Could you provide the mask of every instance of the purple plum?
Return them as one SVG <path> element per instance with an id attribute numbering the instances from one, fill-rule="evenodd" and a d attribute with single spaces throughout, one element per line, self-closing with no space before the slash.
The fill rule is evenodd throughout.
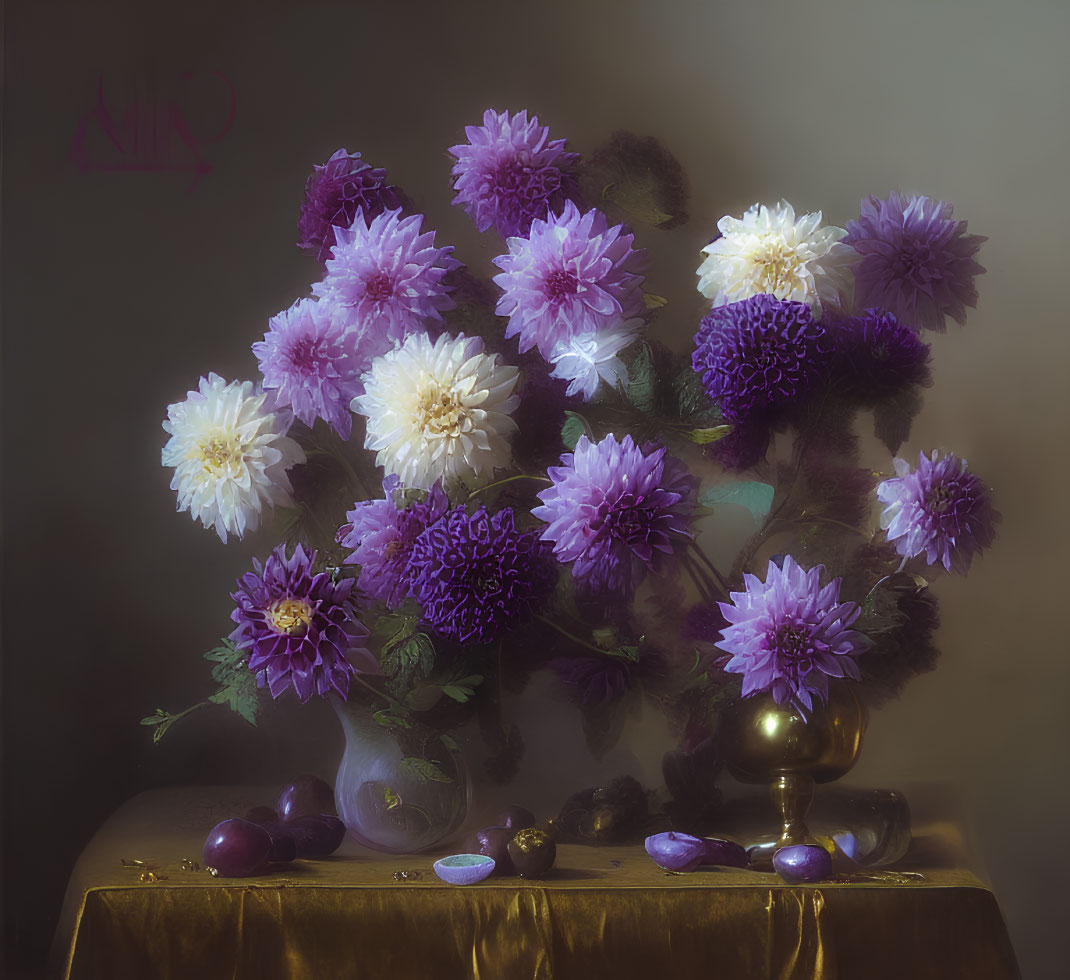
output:
<path id="1" fill-rule="evenodd" d="M 203 849 L 203 862 L 206 867 L 213 868 L 223 877 L 246 877 L 260 874 L 267 870 L 272 846 L 272 837 L 263 827 L 245 820 L 233 818 L 220 822 L 209 833 Z"/>
<path id="2" fill-rule="evenodd" d="M 646 838 L 645 847 L 648 854 L 658 866 L 668 871 L 681 872 L 692 871 L 702 864 L 706 853 L 706 848 L 703 840 L 694 836 L 673 831 L 652 835 Z"/>
<path id="3" fill-rule="evenodd" d="M 779 876 L 790 883 L 813 882 L 824 880 L 831 874 L 832 858 L 828 851 L 819 845 L 800 844 L 781 847 L 773 855 L 773 868 Z"/>

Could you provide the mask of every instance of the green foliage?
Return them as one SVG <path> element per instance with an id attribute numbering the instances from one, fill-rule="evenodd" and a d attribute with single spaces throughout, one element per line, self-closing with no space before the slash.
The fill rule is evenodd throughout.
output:
<path id="1" fill-rule="evenodd" d="M 574 450 L 580 438 L 588 430 L 582 416 L 570 411 L 565 411 L 566 420 L 562 428 L 561 437 L 563 445 L 570 451 Z"/>
<path id="2" fill-rule="evenodd" d="M 911 430 L 913 419 L 920 409 L 922 401 L 919 389 L 915 386 L 911 386 L 878 403 L 874 409 L 874 433 L 894 456 L 904 441 L 908 438 Z"/>
<path id="3" fill-rule="evenodd" d="M 433 762 L 417 757 L 410 756 L 402 759 L 400 764 L 403 771 L 423 782 L 452 782 L 452 778 L 444 772 Z"/>
<path id="4" fill-rule="evenodd" d="M 654 412 L 656 404 L 656 387 L 657 377 L 653 358 L 649 346 L 644 343 L 629 368 L 628 374 L 627 395 L 628 399 L 635 408 L 644 413 Z"/>
<path id="5" fill-rule="evenodd" d="M 475 687 L 482 683 L 483 679 L 482 675 L 469 675 L 441 686 L 442 693 L 456 701 L 464 703 L 471 699 L 475 692 Z"/>
<path id="6" fill-rule="evenodd" d="M 226 704 L 250 724 L 255 726 L 259 702 L 255 676 L 248 668 L 246 652 L 235 649 L 229 640 L 224 639 L 219 646 L 204 654 L 205 659 L 215 664 L 212 670 L 213 680 L 219 685 L 218 689 L 205 700 L 175 714 L 158 707 L 153 714 L 140 720 L 140 725 L 153 728 L 153 742 L 158 743 L 175 722 L 201 707 L 211 704 Z"/>
<path id="7" fill-rule="evenodd" d="M 742 506 L 750 512 L 756 524 L 760 524 L 769 512 L 772 506 L 774 495 L 774 488 L 770 485 L 758 482 L 742 482 L 708 488 L 699 495 L 699 503 L 704 506 L 713 507 L 718 504 L 730 503 Z"/>
<path id="8" fill-rule="evenodd" d="M 717 426 L 693 429 L 685 432 L 685 437 L 696 444 L 703 445 L 709 444 L 718 441 L 726 436 L 731 432 L 733 427 L 727 424 Z"/>

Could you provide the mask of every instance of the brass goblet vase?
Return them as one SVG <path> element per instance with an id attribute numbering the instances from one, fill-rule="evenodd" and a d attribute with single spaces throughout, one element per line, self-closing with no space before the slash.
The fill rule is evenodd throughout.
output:
<path id="1" fill-rule="evenodd" d="M 807 829 L 805 818 L 813 796 L 815 784 L 840 779 L 858 760 L 869 714 L 849 685 L 830 685 L 827 703 L 822 705 L 815 701 L 813 709 L 805 714 L 791 704 L 777 704 L 769 694 L 762 694 L 744 698 L 724 711 L 719 728 L 719 739 L 726 766 L 737 780 L 747 783 L 769 783 L 773 802 L 779 811 L 782 827 L 777 847 L 816 842 Z"/>

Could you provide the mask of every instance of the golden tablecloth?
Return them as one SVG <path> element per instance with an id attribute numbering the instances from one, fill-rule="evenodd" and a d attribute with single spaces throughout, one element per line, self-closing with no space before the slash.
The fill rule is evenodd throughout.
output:
<path id="1" fill-rule="evenodd" d="M 861 882 L 787 886 L 771 873 L 714 869 L 670 876 L 654 866 L 641 847 L 561 846 L 552 876 L 540 881 L 498 877 L 464 889 L 444 884 L 430 870 L 435 856 L 393 856 L 367 851 L 348 842 L 329 860 L 295 862 L 285 873 L 252 879 L 220 879 L 180 868 L 184 858 L 197 860 L 211 826 L 261 800 L 249 791 L 215 787 L 153 791 L 134 798 L 113 815 L 83 853 L 72 876 L 56 943 L 55 969 L 68 980 L 244 980 L 374 978 L 476 978 L 480 980 L 673 978 L 872 980 L 1006 980 L 1019 975 L 995 897 L 973 874 L 957 868 L 911 866 L 924 880 L 905 883 Z M 155 864 L 156 881 L 141 882 L 142 871 L 122 866 L 123 859 Z M 394 881 L 394 870 L 420 870 L 418 880 Z"/>

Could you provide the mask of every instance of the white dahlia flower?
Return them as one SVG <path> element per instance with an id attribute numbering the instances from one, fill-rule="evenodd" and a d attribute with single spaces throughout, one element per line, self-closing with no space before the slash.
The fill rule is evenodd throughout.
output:
<path id="1" fill-rule="evenodd" d="M 429 490 L 439 480 L 450 483 L 486 474 L 507 466 L 511 458 L 509 439 L 518 427 L 510 416 L 520 401 L 514 393 L 518 378 L 517 368 L 500 364 L 497 355 L 484 355 L 482 339 L 444 334 L 433 343 L 424 333 L 410 335 L 402 344 L 376 359 L 362 379 L 366 392 L 351 401 L 352 410 L 367 417 L 365 447 L 377 452 L 376 462 L 408 488 Z"/>
<path id="2" fill-rule="evenodd" d="M 851 268 L 860 257 L 851 247 L 839 241 L 847 234 L 845 229 L 833 226 L 821 226 L 822 212 L 807 213 L 796 220 L 794 208 L 784 200 L 772 207 L 755 204 L 740 219 L 724 215 L 717 224 L 721 235 L 702 249 L 705 259 L 697 270 L 699 291 L 719 306 L 747 299 L 757 294 L 769 294 L 778 299 L 806 302 L 815 317 L 821 316 L 822 304 L 846 305 L 853 282 Z"/>
<path id="3" fill-rule="evenodd" d="M 619 320 L 607 327 L 579 334 L 555 346 L 549 359 L 555 368 L 550 376 L 569 381 L 565 395 L 582 394 L 584 400 L 589 401 L 594 397 L 602 379 L 612 388 L 627 383 L 628 375 L 626 367 L 617 355 L 636 339 L 643 324 L 642 318 L 634 318 L 629 320 Z"/>
<path id="4" fill-rule="evenodd" d="M 225 543 L 230 532 L 241 538 L 246 530 L 256 531 L 266 510 L 293 504 L 287 469 L 306 460 L 300 445 L 285 435 L 293 419 L 290 412 L 275 410 L 273 398 L 257 389 L 252 382 L 227 382 L 212 372 L 207 378 L 201 378 L 198 391 L 189 391 L 186 401 L 168 405 L 168 418 L 162 426 L 172 436 L 162 450 L 162 465 L 176 468 L 170 488 L 178 491 L 178 511 L 187 510 L 207 528 L 213 527 Z"/>

